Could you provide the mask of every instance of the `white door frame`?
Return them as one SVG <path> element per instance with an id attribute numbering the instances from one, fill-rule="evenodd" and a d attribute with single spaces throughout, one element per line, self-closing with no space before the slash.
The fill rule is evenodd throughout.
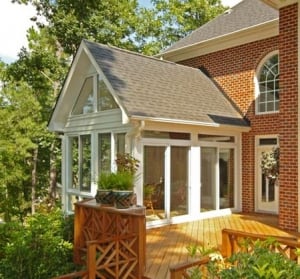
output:
<path id="1" fill-rule="evenodd" d="M 279 145 L 278 135 L 265 135 L 263 136 L 256 136 L 255 141 L 255 211 L 258 212 L 265 212 L 269 213 L 278 214 L 279 210 L 279 188 L 277 184 L 277 182 L 275 186 L 275 196 L 274 201 L 262 201 L 262 194 L 261 196 L 262 189 L 262 185 L 261 181 L 262 179 L 261 174 L 262 176 L 260 163 L 261 153 L 265 151 L 271 151 L 273 147 L 275 147 Z M 261 144 L 260 141 L 264 139 L 272 139 L 276 140 L 276 144 L 274 143 L 269 143 Z"/>

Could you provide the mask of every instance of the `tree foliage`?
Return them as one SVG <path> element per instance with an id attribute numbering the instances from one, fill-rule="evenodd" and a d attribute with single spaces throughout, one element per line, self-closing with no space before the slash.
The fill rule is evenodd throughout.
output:
<path id="1" fill-rule="evenodd" d="M 140 6 L 137 0 L 13 0 L 17 4 L 32 4 L 36 9 L 36 15 L 31 19 L 36 25 L 28 30 L 27 35 L 29 47 L 20 49 L 18 60 L 8 66 L 0 62 L 0 144 L 0 216 L 8 220 L 16 216 L 21 222 L 29 211 L 34 212 L 36 202 L 48 198 L 55 201 L 56 195 L 56 188 L 60 166 L 60 148 L 59 141 L 56 136 L 47 130 L 47 124 L 52 112 L 52 109 L 71 62 L 82 39 L 87 39 L 105 44 L 109 44 L 151 55 L 157 53 L 223 11 L 220 0 L 152 0 L 152 5 L 147 8 Z"/>
<path id="2" fill-rule="evenodd" d="M 72 231 L 73 218 L 65 217 L 60 210 L 55 210 L 47 214 L 39 213 L 27 218 L 24 224 L 17 222 L 10 222 L 6 224 L 0 224 L 0 279 L 9 278 L 46 279 L 61 275 L 75 270 L 76 268 L 72 262 L 73 251 L 72 247 L 73 236 L 69 235 L 68 231 Z"/>

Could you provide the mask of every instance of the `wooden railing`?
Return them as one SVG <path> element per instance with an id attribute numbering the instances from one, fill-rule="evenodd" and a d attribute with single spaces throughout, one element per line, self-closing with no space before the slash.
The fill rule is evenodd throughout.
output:
<path id="1" fill-rule="evenodd" d="M 102 207 L 94 202 L 95 200 L 80 202 L 75 204 L 75 221 L 74 244 L 74 263 L 85 266 L 86 270 L 68 274 L 55 278 L 58 279 L 72 279 L 76 278 L 89 279 L 99 278 L 104 279 L 139 279 L 143 278 L 145 267 L 145 248 L 146 236 L 145 213 L 143 208 L 133 208 L 126 210 L 120 210 L 110 207 Z"/>
<path id="2" fill-rule="evenodd" d="M 222 229 L 222 240 L 221 253 L 223 257 L 230 257 L 234 253 L 241 251 L 251 252 L 253 250 L 254 246 L 256 240 L 266 240 L 272 238 L 276 241 L 276 245 L 271 245 L 270 249 L 274 251 L 282 254 L 288 258 L 297 262 L 299 262 L 299 256 L 295 253 L 297 248 L 300 248 L 300 242 L 298 242 L 296 237 L 288 237 L 265 235 L 256 234 L 239 231 L 228 229 Z M 180 263 L 170 267 L 170 279 L 190 279 L 189 270 L 197 267 L 204 271 L 209 260 L 209 257 L 203 257 L 201 258 L 190 262 Z M 247 242 L 246 248 L 242 243 L 245 243 L 246 240 Z"/>

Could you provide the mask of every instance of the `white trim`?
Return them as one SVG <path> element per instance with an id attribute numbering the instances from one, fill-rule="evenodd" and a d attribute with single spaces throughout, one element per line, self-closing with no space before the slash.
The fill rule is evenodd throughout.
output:
<path id="1" fill-rule="evenodd" d="M 231 130 L 235 130 L 239 131 L 246 132 L 250 131 L 251 128 L 246 126 L 225 125 L 214 123 L 202 122 L 198 121 L 186 120 L 178 119 L 158 118 L 152 117 L 134 116 L 129 117 L 133 120 L 142 121 L 158 122 L 163 123 L 181 124 L 190 125 L 200 126 L 211 127 L 222 127 L 226 128 L 227 127 L 231 129 Z"/>
<path id="2" fill-rule="evenodd" d="M 183 47 L 160 54 L 155 56 L 171 61 L 176 62 L 199 56 L 218 51 L 231 48 L 237 46 L 256 41 L 261 40 L 279 35 L 279 19 L 275 19 L 270 21 L 247 28 L 243 29 L 214 38 L 199 42 Z"/>
<path id="3" fill-rule="evenodd" d="M 274 8 L 277 9 L 283 8 L 283 7 L 297 3 L 298 0 L 261 0 L 261 1 Z"/>
<path id="4" fill-rule="evenodd" d="M 258 108 L 258 104 L 257 99 L 258 98 L 260 94 L 258 78 L 259 78 L 258 76 L 260 73 L 260 71 L 263 66 L 268 59 L 277 54 L 278 56 L 278 65 L 280 65 L 280 62 L 279 51 L 277 50 L 269 52 L 263 59 L 262 58 L 256 69 L 254 77 L 254 86 L 255 90 L 254 94 L 255 106 L 255 115 L 272 114 L 278 113 L 279 111 L 280 110 L 274 111 L 259 112 Z M 280 92 L 279 93 L 280 95 Z"/>
<path id="5" fill-rule="evenodd" d="M 264 212 L 258 209 L 258 178 L 259 180 L 258 173 L 259 173 L 258 168 L 260 167 L 259 164 L 258 152 L 260 148 L 259 147 L 259 140 L 261 139 L 272 138 L 276 138 L 277 140 L 277 144 L 276 146 L 279 146 L 279 135 L 277 134 L 270 134 L 266 135 L 256 135 L 255 137 L 255 141 L 254 160 L 255 160 L 254 165 L 255 169 L 254 178 L 254 204 L 255 212 Z M 274 213 L 278 214 L 279 212 L 279 188 L 278 191 L 278 208 L 276 212 L 267 212 L 270 213 Z M 269 146 L 273 146 L 275 145 L 265 145 L 265 147 Z"/>

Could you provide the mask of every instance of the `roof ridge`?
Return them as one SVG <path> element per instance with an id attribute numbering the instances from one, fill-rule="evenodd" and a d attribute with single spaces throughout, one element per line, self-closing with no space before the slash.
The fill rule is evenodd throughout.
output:
<path id="1" fill-rule="evenodd" d="M 162 62 L 175 65 L 181 65 L 174 62 L 166 60 L 152 56 L 141 53 L 123 48 L 118 47 L 108 43 L 106 44 L 101 43 L 92 41 L 85 39 L 83 39 L 83 41 L 94 44 L 99 45 L 103 47 L 108 48 L 115 49 L 115 50 L 127 53 L 131 55 L 139 56 L 144 58 Z M 182 64 L 181 66 L 183 66 Z M 190 66 L 189 68 L 191 68 Z"/>

